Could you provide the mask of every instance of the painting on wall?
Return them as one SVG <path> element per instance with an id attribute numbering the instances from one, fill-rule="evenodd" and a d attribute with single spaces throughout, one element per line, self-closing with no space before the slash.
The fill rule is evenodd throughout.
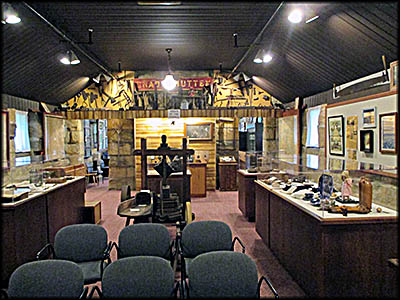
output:
<path id="1" fill-rule="evenodd" d="M 345 161 L 342 159 L 334 158 L 330 158 L 328 162 L 328 166 L 329 170 L 344 170 L 345 168 Z"/>
<path id="2" fill-rule="evenodd" d="M 358 117 L 356 116 L 348 116 L 346 120 L 346 149 L 357 149 L 358 131 Z"/>
<path id="3" fill-rule="evenodd" d="M 396 154 L 398 145 L 397 144 L 397 111 L 392 113 L 388 113 L 379 115 L 380 138 L 379 141 L 380 146 L 379 149 L 382 154 Z"/>
<path id="4" fill-rule="evenodd" d="M 360 151 L 366 152 L 367 153 L 371 153 L 373 152 L 374 144 L 374 137 L 373 130 L 360 130 Z"/>
<path id="5" fill-rule="evenodd" d="M 333 117 L 328 117 L 328 121 L 329 143 L 329 153 L 332 155 L 339 155 L 344 156 L 344 120 L 343 116 L 331 116 Z"/>
<path id="6" fill-rule="evenodd" d="M 214 124 L 210 122 L 206 123 L 186 124 L 184 124 L 184 132 L 185 136 L 187 136 L 190 141 L 195 141 L 200 140 L 198 141 L 207 140 L 212 140 L 213 138 L 213 126 Z"/>
<path id="7" fill-rule="evenodd" d="M 375 128 L 376 126 L 376 109 L 375 107 L 373 108 L 363 109 L 362 114 L 363 129 L 364 128 Z"/>

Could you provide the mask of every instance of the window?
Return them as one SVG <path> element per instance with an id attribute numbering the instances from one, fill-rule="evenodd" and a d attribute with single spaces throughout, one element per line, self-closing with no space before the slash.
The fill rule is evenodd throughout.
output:
<path id="1" fill-rule="evenodd" d="M 30 150 L 31 150 L 29 138 L 28 119 L 28 113 L 23 111 L 16 111 L 15 117 L 16 123 L 16 130 L 14 139 L 16 156 L 15 162 L 17 166 L 25 165 L 31 163 L 30 156 Z"/>
<path id="2" fill-rule="evenodd" d="M 320 107 L 317 108 L 309 109 L 307 113 L 307 134 L 306 147 L 319 147 L 319 131 L 318 133 L 319 123 Z"/>

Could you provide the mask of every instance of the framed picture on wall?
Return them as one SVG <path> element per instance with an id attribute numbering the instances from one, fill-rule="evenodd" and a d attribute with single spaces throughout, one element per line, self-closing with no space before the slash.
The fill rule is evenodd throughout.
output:
<path id="1" fill-rule="evenodd" d="M 210 122 L 206 122 L 204 123 L 186 124 L 185 122 L 184 127 L 184 132 L 185 136 L 187 136 L 190 141 L 195 141 L 212 140 L 213 138 L 213 134 L 214 124 Z"/>
<path id="2" fill-rule="evenodd" d="M 397 154 L 397 146 L 398 148 L 397 139 L 397 112 L 393 112 L 391 113 L 379 114 L 379 149 L 382 154 Z"/>
<path id="3" fill-rule="evenodd" d="M 374 148 L 374 134 L 373 130 L 360 130 L 360 151 L 362 151 L 368 153 L 372 153 Z"/>
<path id="4" fill-rule="evenodd" d="M 328 117 L 328 121 L 329 143 L 329 153 L 332 155 L 337 155 L 344 156 L 344 120 L 343 116 L 331 116 L 333 117 Z"/>
<path id="5" fill-rule="evenodd" d="M 375 128 L 376 126 L 376 109 L 375 107 L 373 108 L 363 109 L 362 114 L 362 122 L 363 128 Z"/>
<path id="6" fill-rule="evenodd" d="M 398 61 L 393 61 L 395 62 L 390 63 L 390 90 L 396 89 L 398 86 Z"/>

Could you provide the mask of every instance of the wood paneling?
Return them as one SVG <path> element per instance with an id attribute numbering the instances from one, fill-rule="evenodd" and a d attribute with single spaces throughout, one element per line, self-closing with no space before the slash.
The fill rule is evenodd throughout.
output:
<path id="1" fill-rule="evenodd" d="M 269 229 L 269 199 L 270 193 L 256 183 L 255 187 L 256 191 L 255 192 L 255 206 L 256 204 L 255 212 L 256 216 L 255 219 L 256 225 L 255 223 L 255 228 L 257 232 L 260 236 L 265 244 L 269 247 L 270 246 Z"/>
<path id="2" fill-rule="evenodd" d="M 219 179 L 220 185 L 219 189 L 222 191 L 233 191 L 237 190 L 237 175 L 236 177 L 237 169 L 237 164 L 235 161 L 234 163 L 230 162 L 220 162 L 218 163 L 219 173 Z"/>
<path id="3" fill-rule="evenodd" d="M 215 118 L 193 118 L 187 119 L 185 118 L 175 119 L 173 125 L 171 119 L 164 118 L 156 119 L 146 119 L 140 118 L 135 120 L 135 126 L 136 130 L 135 139 L 135 149 L 140 149 L 140 142 L 141 138 L 145 138 L 147 142 L 147 149 L 157 149 L 160 145 L 161 141 L 161 137 L 164 133 L 167 137 L 167 142 L 170 147 L 181 149 L 182 147 L 182 140 L 184 137 L 184 124 L 189 123 L 190 124 L 204 122 L 211 122 L 215 123 Z M 207 189 L 211 190 L 215 190 L 216 182 L 216 149 L 215 138 L 213 135 L 213 139 L 209 141 L 188 141 L 188 148 L 197 151 L 208 151 L 209 155 L 209 159 L 207 163 Z M 136 185 L 138 191 L 141 187 L 141 160 L 140 156 L 136 156 L 135 160 L 136 176 Z"/>
<path id="4" fill-rule="evenodd" d="M 83 212 L 85 204 L 85 198 L 84 194 L 86 189 L 85 186 L 85 177 L 80 180 L 72 183 L 54 191 L 48 193 L 47 196 L 49 242 L 54 244 L 54 237 L 58 230 L 65 226 L 73 224 L 82 223 L 83 221 Z"/>
<path id="5" fill-rule="evenodd" d="M 206 197 L 207 190 L 206 169 L 207 164 L 199 162 L 200 163 L 189 163 L 188 167 L 190 170 L 192 175 L 191 178 L 191 185 L 190 183 L 191 189 L 191 196 L 196 197 Z"/>
<path id="6" fill-rule="evenodd" d="M 232 118 L 235 117 L 239 118 L 244 117 L 264 117 L 268 118 L 281 116 L 283 111 L 281 109 L 263 108 L 237 108 L 233 109 L 221 108 L 215 108 L 211 109 L 195 110 L 181 110 L 181 118 L 193 117 L 212 118 L 228 117 Z M 126 111 L 104 110 L 95 110 L 93 111 L 67 111 L 63 113 L 66 119 L 125 119 L 148 118 L 168 118 L 168 110 L 142 110 Z"/>

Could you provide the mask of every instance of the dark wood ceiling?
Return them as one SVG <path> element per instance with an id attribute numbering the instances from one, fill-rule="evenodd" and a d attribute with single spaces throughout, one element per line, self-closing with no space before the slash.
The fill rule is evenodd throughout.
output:
<path id="1" fill-rule="evenodd" d="M 22 23 L 14 25 L 2 25 L 2 91 L 7 94 L 54 104 L 66 101 L 90 83 L 89 79 L 104 71 L 98 65 L 114 72 L 118 70 L 120 61 L 122 70 L 149 71 L 164 71 L 168 70 L 166 48 L 172 48 L 171 65 L 172 70 L 212 70 L 222 68 L 227 71 L 242 71 L 249 76 L 255 76 L 255 81 L 282 102 L 291 102 L 296 97 L 306 97 L 331 88 L 334 83 L 338 85 L 383 70 L 381 55 L 385 55 L 387 63 L 397 60 L 397 2 L 342 2 L 311 3 L 290 2 L 286 3 L 242 1 L 228 2 L 200 2 L 184 1 L 178 6 L 139 6 L 136 1 L 116 2 L 82 2 L 78 1 L 46 2 L 35 1 L 26 3 L 12 2 L 22 19 Z M 296 6 L 304 8 L 306 18 L 316 14 L 320 16 L 315 22 L 292 24 L 287 21 L 288 11 Z M 73 66 L 66 66 L 59 63 L 56 56 L 71 47 L 81 59 L 81 64 Z M 272 52 L 274 59 L 268 64 L 254 64 L 253 59 L 260 47 Z M 95 60 L 97 65 L 83 53 L 66 42 L 52 28 L 52 24 Z M 93 28 L 93 44 L 78 44 L 88 41 L 88 28 Z M 237 48 L 234 42 L 233 33 L 237 33 Z M 259 34 L 268 21 L 264 34 Z M 48 21 L 51 25 L 47 24 L 38 14 Z M 260 38 L 250 47 L 258 35 Z"/>

